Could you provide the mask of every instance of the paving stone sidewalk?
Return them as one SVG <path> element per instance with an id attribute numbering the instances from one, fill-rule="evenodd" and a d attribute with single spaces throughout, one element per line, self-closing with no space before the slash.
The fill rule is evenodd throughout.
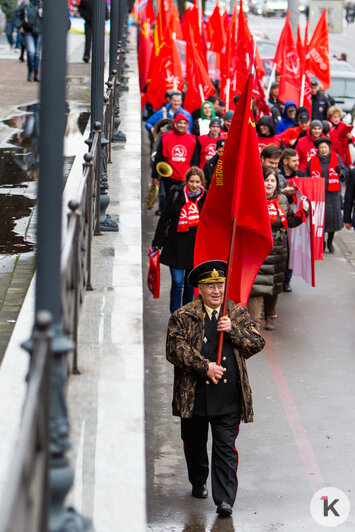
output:
<path id="1" fill-rule="evenodd" d="M 8 141 L 18 130 L 3 122 L 9 118 L 26 114 L 24 107 L 39 100 L 40 83 L 27 82 L 27 63 L 19 61 L 19 53 L 10 49 L 3 33 L 0 38 L 0 161 L 1 163 L 2 152 L 1 148 L 14 148 Z M 33 274 L 35 266 L 35 259 L 34 252 L 25 253 L 0 254 L 0 364 L 2 359 Z M 82 63 L 82 51 L 84 43 L 84 35 L 69 34 L 67 54 L 68 59 L 67 76 L 67 99 L 70 108 L 80 111 L 89 110 L 90 98 L 90 84 L 91 64 Z M 29 234 L 35 235 L 34 217 L 30 222 Z M 9 189 L 0 191 L 8 193 Z M 25 188 L 22 193 L 26 194 Z M 11 176 L 8 177 L 11 182 Z"/>

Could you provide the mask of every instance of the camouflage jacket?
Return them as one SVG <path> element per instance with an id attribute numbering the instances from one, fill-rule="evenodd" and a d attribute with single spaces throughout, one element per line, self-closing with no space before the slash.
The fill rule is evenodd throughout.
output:
<path id="1" fill-rule="evenodd" d="M 202 299 L 200 295 L 190 303 L 180 308 L 169 318 L 166 351 L 167 358 L 174 366 L 173 414 L 182 418 L 192 418 L 195 397 L 196 375 L 206 376 L 209 361 L 201 355 L 202 344 L 204 336 L 204 321 Z M 252 393 L 250 388 L 245 359 L 262 350 L 266 342 L 256 329 L 256 328 L 245 308 L 237 305 L 233 301 L 228 301 L 227 314 L 232 322 L 232 330 L 227 334 L 232 344 L 240 375 L 242 394 L 242 421 L 247 422 L 253 421 Z"/>

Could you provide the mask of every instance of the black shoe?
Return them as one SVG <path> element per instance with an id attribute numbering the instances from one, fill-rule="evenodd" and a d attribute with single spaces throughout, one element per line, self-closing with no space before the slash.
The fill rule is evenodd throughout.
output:
<path id="1" fill-rule="evenodd" d="M 218 513 L 220 517 L 228 517 L 232 515 L 233 510 L 231 505 L 226 502 L 221 502 L 217 507 L 217 513 Z"/>
<path id="2" fill-rule="evenodd" d="M 34 70 L 30 69 L 28 71 L 27 81 L 31 82 L 33 79 L 33 71 Z"/>
<path id="3" fill-rule="evenodd" d="M 159 208 L 156 212 L 155 210 L 155 215 L 160 216 L 162 212 Z"/>
<path id="4" fill-rule="evenodd" d="M 286 281 L 285 283 L 284 281 L 283 288 L 283 292 L 292 292 L 292 287 L 290 285 L 290 281 Z"/>
<path id="5" fill-rule="evenodd" d="M 331 241 L 328 240 L 327 245 L 329 253 L 334 254 L 335 252 L 335 250 Z"/>
<path id="6" fill-rule="evenodd" d="M 34 74 L 34 81 L 36 82 L 40 82 L 40 79 L 38 75 L 38 71 L 35 71 Z"/>
<path id="7" fill-rule="evenodd" d="M 84 56 L 83 59 L 84 62 L 87 63 L 88 63 L 90 58 L 86 56 Z"/>
<path id="8" fill-rule="evenodd" d="M 196 498 L 207 498 L 208 496 L 208 492 L 206 484 L 202 484 L 204 485 L 193 486 L 192 489 L 192 496 Z"/>

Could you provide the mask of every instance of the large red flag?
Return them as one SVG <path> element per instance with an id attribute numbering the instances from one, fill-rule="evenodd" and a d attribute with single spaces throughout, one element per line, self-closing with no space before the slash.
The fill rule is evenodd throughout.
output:
<path id="1" fill-rule="evenodd" d="M 272 249 L 273 243 L 267 205 L 254 121 L 250 106 L 254 76 L 250 74 L 237 105 L 224 147 L 223 152 L 219 159 L 213 179 L 201 215 L 196 238 L 194 258 L 194 264 L 216 259 L 228 261 L 231 232 L 233 221 L 236 217 L 236 237 L 233 257 L 229 267 L 231 274 L 230 290 L 228 296 L 237 303 L 246 305 L 256 275 L 263 261 Z"/>
<path id="2" fill-rule="evenodd" d="M 329 42 L 328 27 L 326 17 L 326 9 L 324 9 L 315 29 L 309 45 L 310 63 L 310 71 L 317 77 L 326 90 L 329 88 L 331 83 L 330 76 Z"/>
<path id="3" fill-rule="evenodd" d="M 210 50 L 218 53 L 222 52 L 225 45 L 226 36 L 222 18 L 220 14 L 219 6 L 218 1 L 215 6 L 214 10 L 210 17 L 207 25 L 209 34 L 210 42 Z"/>
<path id="4" fill-rule="evenodd" d="M 202 102 L 212 95 L 215 91 L 214 87 L 209 77 L 207 70 L 200 54 L 194 44 L 194 38 L 191 27 L 189 28 L 188 39 L 186 45 L 186 72 L 187 88 L 184 103 L 184 108 L 190 112 L 200 108 Z"/>
<path id="5" fill-rule="evenodd" d="M 164 101 L 164 95 L 167 90 L 172 89 L 183 90 L 185 81 L 183 75 L 181 61 L 174 39 L 172 37 L 170 28 L 167 27 L 164 35 L 164 39 L 161 44 L 158 55 L 153 54 L 152 57 L 153 66 L 151 66 L 149 75 L 150 79 L 146 94 L 146 101 L 148 101 L 153 105 L 154 109 L 159 109 Z"/>
<path id="6" fill-rule="evenodd" d="M 139 81 L 141 92 L 147 83 L 149 71 L 149 67 L 152 55 L 154 45 L 153 40 L 153 35 L 150 21 L 147 17 L 146 9 L 144 9 L 141 19 L 138 48 Z"/>
<path id="7" fill-rule="evenodd" d="M 280 74 L 279 89 L 279 93 L 278 98 L 283 102 L 290 100 L 294 100 L 298 107 L 300 101 L 301 79 L 301 64 L 294 40 L 291 26 L 289 20 L 289 13 L 287 13 L 285 24 L 280 37 L 274 61 L 277 65 L 277 70 Z"/>

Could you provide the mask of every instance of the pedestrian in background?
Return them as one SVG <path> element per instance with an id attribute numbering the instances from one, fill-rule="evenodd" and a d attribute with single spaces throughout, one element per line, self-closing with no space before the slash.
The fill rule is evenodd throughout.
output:
<path id="1" fill-rule="evenodd" d="M 93 11 L 93 7 L 92 0 L 81 0 L 78 9 L 80 16 L 84 19 L 85 23 L 84 27 L 85 33 L 85 42 L 83 60 L 84 62 L 88 63 L 90 59 L 91 54 L 92 38 L 92 31 Z M 109 19 L 109 13 L 106 1 L 105 2 L 105 20 Z"/>
<path id="2" fill-rule="evenodd" d="M 0 0 L 0 6 L 6 18 L 6 36 L 11 49 L 15 48 L 20 50 L 21 46 L 21 36 L 19 31 L 17 28 L 17 33 L 16 42 L 13 36 L 15 27 L 14 20 L 14 13 L 18 4 L 18 0 Z"/>
<path id="3" fill-rule="evenodd" d="M 28 73 L 27 80 L 39 82 L 39 70 L 41 49 L 42 37 L 42 23 L 43 9 L 42 0 L 24 0 L 17 8 L 14 13 L 14 22 L 24 36 L 24 40 L 27 54 Z"/>

